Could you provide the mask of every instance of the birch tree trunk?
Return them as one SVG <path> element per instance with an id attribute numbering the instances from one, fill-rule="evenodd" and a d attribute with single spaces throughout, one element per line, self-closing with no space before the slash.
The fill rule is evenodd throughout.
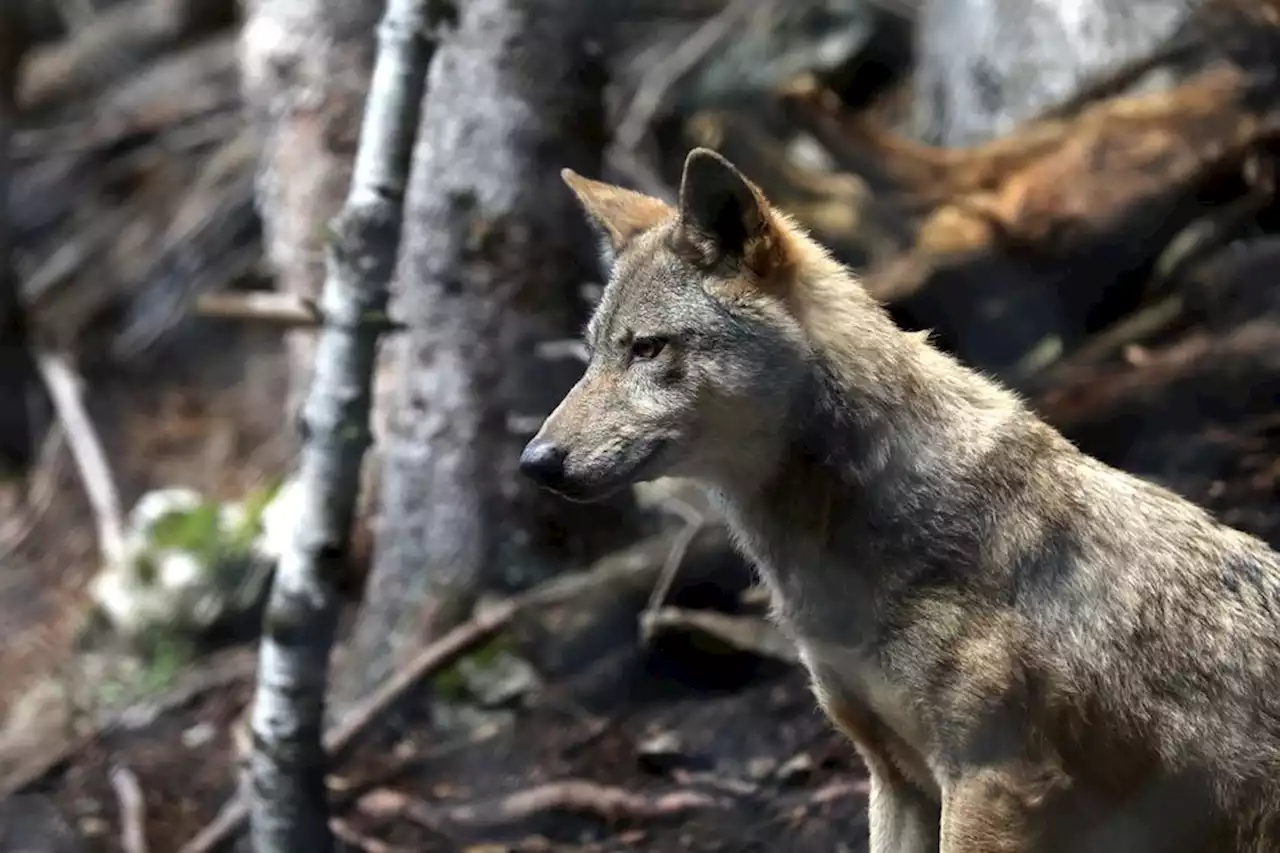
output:
<path id="1" fill-rule="evenodd" d="M 374 564 L 339 688 L 342 702 L 359 695 L 386 676 L 400 657 L 465 616 L 480 588 L 494 584 L 520 585 L 584 560 L 628 533 L 629 497 L 607 506 L 582 506 L 540 492 L 515 472 L 520 448 L 582 370 L 581 362 L 539 358 L 539 343 L 579 339 L 585 314 L 580 286 L 599 277 L 594 242 L 558 176 L 562 166 L 597 175 L 606 135 L 602 94 L 605 78 L 596 30 L 614 21 L 594 0 L 469 0 L 458 4 L 457 30 L 436 51 L 408 199 L 397 318 L 410 326 L 395 374 L 399 384 L 383 460 L 381 507 Z"/>
<path id="2" fill-rule="evenodd" d="M 327 853 L 334 848 L 328 824 L 325 753 L 321 742 L 329 657 L 335 638 L 340 605 L 337 576 L 348 555 L 364 453 L 370 442 L 370 403 L 379 327 L 384 323 L 401 230 L 403 197 L 419 118 L 429 56 L 427 0 L 390 0 L 378 32 L 379 49 L 349 192 L 342 213 L 332 222 L 321 305 L 325 321 L 318 338 L 314 373 L 303 411 L 304 440 L 297 478 L 298 500 L 291 546 L 278 565 L 266 613 L 252 723 L 255 747 L 250 763 L 252 838 L 257 853 Z"/>

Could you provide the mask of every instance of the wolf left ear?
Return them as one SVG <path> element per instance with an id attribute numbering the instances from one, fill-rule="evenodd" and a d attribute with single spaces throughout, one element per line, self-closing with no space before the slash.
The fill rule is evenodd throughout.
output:
<path id="1" fill-rule="evenodd" d="M 742 261 L 759 273 L 765 272 L 774 248 L 773 227 L 768 205 L 761 192 L 723 156 L 707 148 L 696 148 L 690 152 L 685 161 L 679 199 L 679 233 L 683 243 L 708 264 L 724 256 Z"/>
<path id="2" fill-rule="evenodd" d="M 569 169 L 561 169 L 561 178 L 574 193 L 601 242 L 602 254 L 607 266 L 612 264 L 618 254 L 639 234 L 655 226 L 672 215 L 674 211 L 667 203 L 657 198 L 618 186 L 586 178 Z"/>

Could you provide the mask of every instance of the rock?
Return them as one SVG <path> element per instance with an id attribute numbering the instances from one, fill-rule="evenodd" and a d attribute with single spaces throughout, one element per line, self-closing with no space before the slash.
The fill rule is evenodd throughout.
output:
<path id="1" fill-rule="evenodd" d="M 662 731 L 653 734 L 637 744 L 637 757 L 641 766 L 650 772 L 658 773 L 668 771 L 684 757 L 681 741 L 674 732 Z"/>
<path id="2" fill-rule="evenodd" d="M 490 708 L 509 704 L 540 688 L 542 681 L 536 669 L 527 661 L 509 652 L 500 651 L 482 661 L 473 655 L 462 659 L 457 666 L 457 671 L 467 692 L 483 707 Z"/>
<path id="3" fill-rule="evenodd" d="M 750 759 L 747 764 L 746 771 L 749 778 L 758 781 L 764 780 L 774 774 L 779 765 L 779 761 L 767 756 L 760 756 Z"/>

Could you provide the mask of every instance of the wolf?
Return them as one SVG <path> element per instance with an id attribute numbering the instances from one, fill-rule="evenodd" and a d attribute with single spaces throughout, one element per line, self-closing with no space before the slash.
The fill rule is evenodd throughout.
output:
<path id="1" fill-rule="evenodd" d="M 769 588 L 775 618 L 796 644 L 821 708 L 855 745 L 870 774 L 870 849 L 875 853 L 1019 853 L 1049 851 L 1280 851 L 1280 555 L 1259 539 L 1228 527 L 1169 490 L 1108 466 L 1078 450 L 1013 393 L 933 346 L 925 334 L 902 331 L 859 282 L 719 153 L 696 148 L 686 158 L 677 204 L 562 171 L 596 231 L 611 274 L 586 330 L 587 370 L 524 448 L 519 467 L 541 485 L 576 501 L 594 501 L 635 483 L 669 475 L 701 483 L 721 506 L 736 541 Z"/>

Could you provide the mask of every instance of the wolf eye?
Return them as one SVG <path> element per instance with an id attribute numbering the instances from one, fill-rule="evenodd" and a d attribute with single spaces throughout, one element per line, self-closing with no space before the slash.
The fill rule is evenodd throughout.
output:
<path id="1" fill-rule="evenodd" d="M 631 354 L 634 359 L 645 360 L 650 360 L 657 357 L 667 345 L 667 339 L 660 337 L 641 337 L 634 340 L 631 346 Z"/>

